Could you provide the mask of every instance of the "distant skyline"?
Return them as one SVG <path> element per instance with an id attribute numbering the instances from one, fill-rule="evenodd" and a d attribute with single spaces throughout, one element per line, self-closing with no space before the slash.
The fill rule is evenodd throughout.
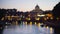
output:
<path id="1" fill-rule="evenodd" d="M 0 8 L 11 9 L 15 8 L 20 11 L 29 11 L 34 9 L 37 4 L 39 5 L 40 9 L 45 10 L 52 10 L 55 5 L 59 2 L 60 2 L 60 0 L 0 0 Z"/>

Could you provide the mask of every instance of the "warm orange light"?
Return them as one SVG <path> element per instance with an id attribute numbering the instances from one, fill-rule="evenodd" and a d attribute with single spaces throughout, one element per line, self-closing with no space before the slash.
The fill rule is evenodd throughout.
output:
<path id="1" fill-rule="evenodd" d="M 46 16 L 51 17 L 52 17 L 52 14 L 46 14 Z"/>

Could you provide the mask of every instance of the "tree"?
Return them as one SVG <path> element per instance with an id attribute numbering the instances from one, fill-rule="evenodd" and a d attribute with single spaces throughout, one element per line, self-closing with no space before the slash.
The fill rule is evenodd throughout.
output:
<path id="1" fill-rule="evenodd" d="M 52 11 L 53 13 L 53 15 L 56 19 L 56 17 L 60 17 L 60 1 L 54 8 Z"/>
<path id="2" fill-rule="evenodd" d="M 1 18 L 5 16 L 6 12 L 6 9 L 0 9 L 0 21 L 1 19 Z"/>

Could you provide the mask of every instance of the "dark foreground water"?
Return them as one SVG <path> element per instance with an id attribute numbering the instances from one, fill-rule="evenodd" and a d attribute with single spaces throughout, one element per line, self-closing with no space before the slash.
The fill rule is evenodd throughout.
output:
<path id="1" fill-rule="evenodd" d="M 32 24 L 26 25 L 28 24 L 23 24 L 21 25 L 15 25 L 5 26 L 4 31 L 3 29 L 3 34 L 53 34 L 54 31 L 52 27 L 47 27 L 49 26 L 45 27 L 46 26 L 42 27 L 40 25 L 42 24 L 38 24 L 30 25 Z"/>

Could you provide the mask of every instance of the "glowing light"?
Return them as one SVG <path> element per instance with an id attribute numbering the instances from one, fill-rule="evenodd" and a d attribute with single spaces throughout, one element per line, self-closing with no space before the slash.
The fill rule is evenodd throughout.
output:
<path id="1" fill-rule="evenodd" d="M 49 17 L 46 18 L 49 19 Z"/>
<path id="2" fill-rule="evenodd" d="M 32 25 L 32 22 L 30 22 L 30 25 Z"/>
<path id="3" fill-rule="evenodd" d="M 46 14 L 46 16 L 51 17 L 52 17 L 52 14 Z"/>
<path id="4" fill-rule="evenodd" d="M 49 18 L 52 19 L 53 19 L 53 17 Z"/>
<path id="5" fill-rule="evenodd" d="M 4 20 L 4 16 L 3 18 L 0 20 Z"/>
<path id="6" fill-rule="evenodd" d="M 44 20 L 47 20 L 45 17 Z"/>
<path id="7" fill-rule="evenodd" d="M 30 18 L 25 18 L 28 20 L 30 20 Z"/>
<path id="8" fill-rule="evenodd" d="M 25 24 L 25 22 L 23 22 L 23 24 Z M 22 22 L 21 22 L 22 23 Z"/>
<path id="9" fill-rule="evenodd" d="M 11 20 L 10 16 L 7 16 L 9 21 L 10 20 Z"/>
<path id="10" fill-rule="evenodd" d="M 16 25 L 18 25 L 18 22 L 16 20 Z"/>
<path id="11" fill-rule="evenodd" d="M 38 23 L 38 27 L 40 27 L 40 23 Z"/>
<path id="12" fill-rule="evenodd" d="M 24 23 L 27 25 L 27 22 Z"/>
<path id="13" fill-rule="evenodd" d="M 6 24 L 8 24 L 7 21 Z"/>
<path id="14" fill-rule="evenodd" d="M 36 21 L 35 24 L 36 26 Z"/>
<path id="15" fill-rule="evenodd" d="M 40 18 L 35 18 L 36 20 L 40 20 Z"/>
<path id="16" fill-rule="evenodd" d="M 48 25 L 46 28 L 48 29 Z"/>
<path id="17" fill-rule="evenodd" d="M 30 20 L 30 19 L 31 18 L 27 19 Z"/>
<path id="18" fill-rule="evenodd" d="M 37 16 L 42 17 L 46 15 L 40 15 L 38 14 Z"/>
<path id="19" fill-rule="evenodd" d="M 52 29 L 53 30 L 51 26 L 50 28 L 50 33 L 52 33 Z"/>

